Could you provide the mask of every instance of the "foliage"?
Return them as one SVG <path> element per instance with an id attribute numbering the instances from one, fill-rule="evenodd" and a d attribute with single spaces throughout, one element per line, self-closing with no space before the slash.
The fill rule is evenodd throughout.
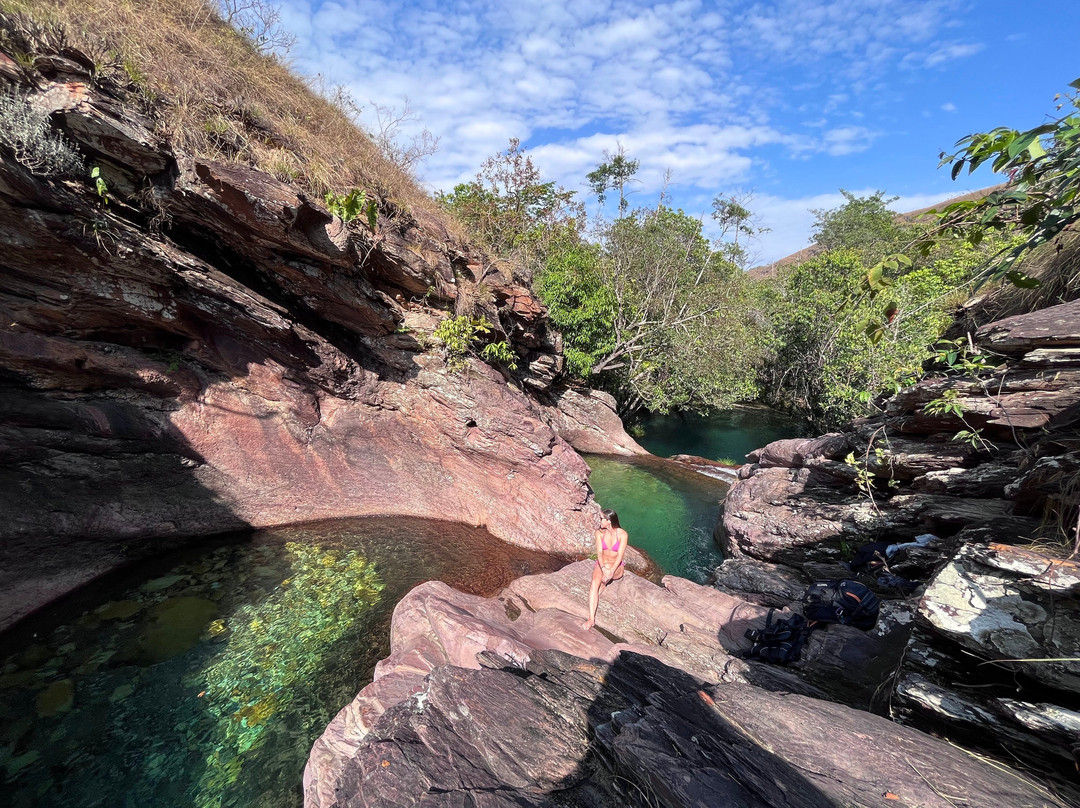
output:
<path id="1" fill-rule="evenodd" d="M 888 254 L 899 252 L 913 234 L 911 226 L 898 222 L 896 213 L 888 208 L 898 197 L 886 198 L 882 190 L 866 197 L 859 197 L 841 188 L 846 202 L 838 208 L 811 210 L 815 217 L 814 230 L 814 243 L 826 251 L 844 249 L 859 251 L 865 263 L 873 264 Z"/>
<path id="2" fill-rule="evenodd" d="M 25 98 L 19 95 L 0 94 L 0 145 L 11 152 L 16 161 L 35 174 L 46 176 L 61 176 L 82 173 L 83 161 L 76 148 L 65 139 L 62 134 L 52 131 L 47 116 L 42 112 L 32 107 Z"/>
<path id="3" fill-rule="evenodd" d="M 94 166 L 90 173 L 90 177 L 94 182 L 96 192 L 105 204 L 109 203 L 108 186 L 105 180 L 101 175 L 101 170 L 100 166 Z"/>
<path id="4" fill-rule="evenodd" d="M 703 236 L 701 220 L 660 204 L 656 209 L 641 209 L 605 225 L 599 232 L 601 246 L 596 271 L 610 298 L 610 344 L 590 371 L 594 375 L 618 373 L 613 385 L 626 413 L 642 406 L 658 411 L 729 406 L 736 401 L 753 399 L 757 393 L 755 369 L 769 348 L 769 339 L 749 296 L 746 282 Z"/>
<path id="5" fill-rule="evenodd" d="M 448 368 L 452 370 L 462 370 L 466 365 L 466 357 L 473 352 L 476 345 L 484 336 L 492 331 L 490 324 L 482 318 L 462 315 L 448 318 L 441 321 L 434 331 L 434 336 L 442 343 Z M 485 360 L 501 364 L 511 370 L 517 369 L 516 356 L 507 341 L 497 341 L 484 346 L 479 355 Z"/>
<path id="6" fill-rule="evenodd" d="M 243 606 L 226 620 L 211 624 L 210 633 L 227 635 L 226 648 L 203 669 L 206 709 L 217 719 L 218 749 L 207 759 L 207 767 L 195 797 L 200 808 L 218 808 L 224 788 L 241 777 L 246 756 L 265 744 L 273 715 L 284 709 L 308 680 L 315 678 L 334 644 L 347 634 L 357 613 L 377 603 L 384 587 L 373 565 L 356 551 L 339 551 L 290 541 L 284 548 L 291 558 L 292 576 L 268 597 L 257 604 Z"/>
<path id="7" fill-rule="evenodd" d="M 377 207 L 374 200 L 368 200 L 365 191 L 355 187 L 348 194 L 340 195 L 333 192 L 327 192 L 324 199 L 330 213 L 339 217 L 345 222 L 350 222 L 357 219 L 363 214 L 370 229 L 374 231 L 377 225 Z"/>
<path id="8" fill-rule="evenodd" d="M 511 348 L 508 342 L 504 341 L 499 341 L 485 345 L 480 354 L 486 361 L 503 365 L 512 371 L 517 369 L 516 355 Z"/>
<path id="9" fill-rule="evenodd" d="M 1023 131 L 1003 127 L 967 136 L 957 142 L 958 151 L 952 154 L 941 153 L 941 165 L 952 165 L 952 178 L 956 178 L 966 166 L 969 174 L 989 161 L 994 172 L 1006 174 L 1010 180 L 1008 185 L 980 199 L 953 203 L 940 212 L 941 220 L 934 235 L 948 234 L 962 238 L 971 244 L 979 244 L 989 232 L 1018 230 L 1024 236 L 1020 243 L 1003 248 L 988 261 L 988 277 L 1004 277 L 1021 288 L 1038 284 L 1017 268 L 1016 261 L 1036 247 L 1052 239 L 1080 219 L 1080 204 L 1076 198 L 1080 187 L 1080 93 L 1073 92 L 1057 108 L 1070 107 L 1067 113 L 1035 128 Z M 1069 85 L 1075 90 L 1080 90 L 1080 78 Z"/>
<path id="10" fill-rule="evenodd" d="M 770 228 L 759 225 L 757 218 L 746 206 L 753 199 L 752 194 L 728 195 L 721 195 L 714 197 L 711 217 L 721 228 L 718 248 L 726 261 L 741 269 L 745 269 L 751 260 L 746 244 L 769 232 Z"/>
<path id="11" fill-rule="evenodd" d="M 613 349 L 614 337 L 613 326 L 616 302 L 611 290 L 604 282 L 599 270 L 600 250 L 598 245 L 580 243 L 570 245 L 552 254 L 535 280 L 534 289 L 549 310 L 549 319 L 564 335 L 564 355 L 568 375 L 586 380 L 599 360 Z"/>
<path id="12" fill-rule="evenodd" d="M 512 261 L 522 269 L 525 281 L 531 281 L 533 275 L 544 263 L 551 252 L 562 245 L 578 243 L 584 219 L 583 207 L 574 200 L 575 193 L 543 179 L 518 139 L 511 139 L 508 149 L 486 159 L 474 181 L 457 185 L 450 193 L 438 193 L 435 198 L 469 228 L 470 232 L 499 257 Z"/>
<path id="13" fill-rule="evenodd" d="M 639 167 L 639 160 L 628 158 L 624 149 L 620 144 L 615 155 L 605 154 L 605 160 L 593 171 L 588 174 L 586 178 L 590 187 L 596 195 L 599 203 L 603 205 L 606 199 L 606 195 L 609 190 L 617 190 L 619 195 L 618 209 L 620 216 L 625 216 L 629 207 L 626 188 L 630 184 L 637 181 L 633 178 Z"/>
<path id="14" fill-rule="evenodd" d="M 766 367 L 763 382 L 769 402 L 801 412 L 821 427 L 828 428 L 867 413 L 877 392 L 895 392 L 918 377 L 929 347 L 951 323 L 951 310 L 983 259 L 985 251 L 968 246 L 911 269 L 901 260 L 885 260 L 867 270 L 862 253 L 850 249 L 827 252 L 782 273 L 773 286 L 770 310 L 779 342 L 774 361 Z M 880 292 L 888 292 L 885 321 L 881 316 Z"/>

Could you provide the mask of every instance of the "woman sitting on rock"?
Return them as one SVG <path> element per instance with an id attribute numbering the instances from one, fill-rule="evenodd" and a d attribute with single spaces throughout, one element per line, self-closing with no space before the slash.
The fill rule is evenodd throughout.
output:
<path id="1" fill-rule="evenodd" d="M 595 531 L 596 553 L 596 565 L 593 570 L 589 599 L 589 618 L 582 625 L 587 629 L 594 627 L 599 595 L 610 582 L 621 579 L 624 573 L 624 557 L 628 542 L 628 533 L 620 527 L 616 511 L 603 508 L 600 529 Z"/>

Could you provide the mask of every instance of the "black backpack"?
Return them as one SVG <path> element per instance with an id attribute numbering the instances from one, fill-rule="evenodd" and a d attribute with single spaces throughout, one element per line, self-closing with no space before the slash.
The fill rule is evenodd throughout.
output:
<path id="1" fill-rule="evenodd" d="M 802 615 L 795 614 L 788 618 L 773 622 L 773 609 L 769 610 L 765 629 L 748 629 L 745 633 L 746 638 L 753 642 L 753 646 L 743 653 L 743 658 L 751 659 L 756 658 L 779 665 L 784 665 L 797 660 L 810 629 Z"/>
<path id="2" fill-rule="evenodd" d="M 880 602 L 877 596 L 865 585 L 849 579 L 817 581 L 808 587 L 802 599 L 804 604 L 803 615 L 808 622 L 838 623 L 865 630 L 872 629 L 876 624 L 879 612 Z"/>

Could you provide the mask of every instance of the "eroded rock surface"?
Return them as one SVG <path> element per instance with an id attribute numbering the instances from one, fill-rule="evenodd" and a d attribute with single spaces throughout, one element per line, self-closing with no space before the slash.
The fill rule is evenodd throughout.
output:
<path id="1" fill-rule="evenodd" d="M 527 668 L 539 652 L 554 650 L 596 664 L 617 664 L 622 652 L 651 656 L 684 676 L 689 673 L 703 681 L 748 683 L 769 690 L 831 698 L 866 707 L 895 665 L 907 639 L 907 618 L 881 622 L 881 631 L 868 633 L 840 625 L 812 633 L 799 662 L 788 670 L 740 657 L 750 645 L 744 632 L 765 626 L 770 609 L 677 577 L 665 576 L 659 585 L 630 572 L 609 587 L 600 600 L 595 631 L 582 629 L 593 562 L 576 562 L 553 573 L 523 577 L 511 583 L 496 598 L 479 598 L 461 594 L 436 581 L 415 588 L 396 606 L 391 631 L 391 654 L 376 667 L 374 680 L 333 721 L 314 746 L 305 777 L 305 792 L 310 805 L 332 805 L 351 775 L 347 773 L 358 755 L 363 755 L 384 716 L 409 700 L 424 699 L 432 676 L 457 676 L 442 671 L 493 664 Z M 540 727 L 559 716 L 533 715 Z M 484 709 L 489 715 L 501 709 L 494 698 Z M 472 758 L 461 764 L 470 771 L 478 762 Z M 531 722 L 528 711 L 518 721 Z"/>
<path id="2" fill-rule="evenodd" d="M 749 807 L 880 805 L 922 806 L 1003 805 L 1030 808 L 1059 805 L 1050 795 L 1002 767 L 985 763 L 939 740 L 864 712 L 814 699 L 733 683 L 711 684 L 650 657 L 623 650 L 612 663 L 600 663 L 546 649 L 521 662 L 489 656 L 485 668 L 440 667 L 429 674 L 413 696 L 386 710 L 342 770 L 334 791 L 306 791 L 306 806 L 466 805 L 503 806 L 605 805 L 666 806 L 740 805 Z"/>
<path id="3" fill-rule="evenodd" d="M 1011 754 L 1068 772 L 1080 754 L 1080 642 L 1080 565 L 1017 547 L 992 543 L 964 545 L 954 558 L 942 568 L 925 589 L 917 615 L 918 626 L 903 664 L 896 688 L 898 710 L 907 720 L 949 724 L 969 735 L 993 740 Z"/>
<path id="4" fill-rule="evenodd" d="M 779 441 L 750 454 L 725 502 L 721 531 L 729 558 L 716 572 L 716 585 L 759 602 L 782 606 L 800 597 L 799 587 L 816 578 L 852 577 L 842 565 L 860 545 L 872 542 L 901 545 L 929 532 L 933 541 L 889 558 L 887 567 L 861 579 L 884 597 L 883 613 L 914 626 L 909 644 L 891 682 L 888 699 L 895 717 L 1001 757 L 1016 758 L 1062 785 L 1075 798 L 1080 722 L 1080 613 L 1076 562 L 1065 558 L 1075 537 L 1080 444 L 1075 425 L 1080 421 L 1080 308 L 1073 302 L 983 326 L 977 333 L 978 344 L 1013 358 L 984 378 L 929 378 L 887 400 L 882 416 L 855 422 L 844 433 L 807 441 Z M 947 398 L 953 411 L 926 405 Z M 906 600 L 898 585 L 916 588 Z"/>
<path id="5" fill-rule="evenodd" d="M 0 523 L 0 628 L 53 597 L 123 562 L 159 551 L 182 537 L 329 517 L 398 514 L 469 522 L 519 545 L 571 554 L 587 552 L 596 511 L 587 483 L 588 467 L 556 430 L 535 395 L 548 389 L 562 370 L 561 344 L 538 301 L 425 212 L 408 213 L 367 189 L 378 206 L 376 226 L 342 220 L 290 185 L 245 166 L 180 154 L 159 138 L 120 88 L 75 50 L 50 55 L 48 42 L 35 44 L 37 70 L 5 58 L 0 90 L 22 92 L 102 175 L 108 189 L 108 204 L 85 179 L 37 176 L 7 154 L 0 155 Z M 489 339 L 507 339 L 520 367 L 516 372 L 469 359 L 464 371 L 449 370 L 431 334 L 441 319 L 468 309 L 472 300 L 491 328 Z M 612 412 L 596 430 L 580 408 L 576 429 L 598 435 L 619 423 Z"/>

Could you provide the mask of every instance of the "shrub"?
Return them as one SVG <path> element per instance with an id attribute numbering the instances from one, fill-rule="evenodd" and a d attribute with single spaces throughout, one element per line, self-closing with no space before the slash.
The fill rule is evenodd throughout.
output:
<path id="1" fill-rule="evenodd" d="M 82 173 L 83 161 L 77 150 L 59 133 L 51 130 L 47 115 L 31 106 L 25 98 L 17 94 L 0 96 L 0 144 L 10 150 L 17 161 L 33 173 L 44 176 L 61 176 Z"/>
<path id="2" fill-rule="evenodd" d="M 440 323 L 434 331 L 434 336 L 442 343 L 448 367 L 452 370 L 459 370 L 465 367 L 465 357 L 470 353 L 481 336 L 491 332 L 491 326 L 482 318 L 465 316 L 448 317 Z M 506 340 L 485 345 L 480 354 L 485 361 L 502 364 L 511 370 L 517 369 L 516 356 Z"/>

